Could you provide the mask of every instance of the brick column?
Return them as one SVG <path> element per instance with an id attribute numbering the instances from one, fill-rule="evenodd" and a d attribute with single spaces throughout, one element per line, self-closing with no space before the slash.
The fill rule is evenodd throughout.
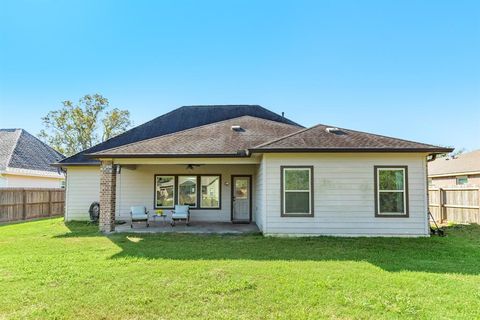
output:
<path id="1" fill-rule="evenodd" d="M 100 180 L 100 207 L 99 228 L 101 232 L 111 232 L 115 230 L 115 216 L 116 194 L 116 168 L 112 161 L 102 161 L 101 165 Z"/>

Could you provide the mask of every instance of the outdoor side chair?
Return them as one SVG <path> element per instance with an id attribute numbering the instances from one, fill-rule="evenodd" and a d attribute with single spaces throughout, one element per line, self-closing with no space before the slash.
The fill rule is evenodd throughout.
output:
<path id="1" fill-rule="evenodd" d="M 144 221 L 146 222 L 146 226 L 149 227 L 149 220 L 148 222 L 149 217 L 149 213 L 146 208 L 145 206 L 132 206 L 130 211 L 131 219 L 131 228 L 133 228 L 133 222 Z"/>

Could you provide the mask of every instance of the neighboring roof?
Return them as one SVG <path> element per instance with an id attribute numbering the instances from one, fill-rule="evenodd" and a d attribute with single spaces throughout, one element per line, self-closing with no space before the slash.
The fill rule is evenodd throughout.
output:
<path id="1" fill-rule="evenodd" d="M 15 129 L 0 129 L 0 170 L 5 170 L 9 162 L 15 146 L 19 136 L 20 131 Z"/>
<path id="2" fill-rule="evenodd" d="M 480 173 L 480 150 L 470 152 L 461 154 L 454 157 L 455 158 L 447 157 L 438 158 L 430 163 L 429 161 L 428 170 L 430 176 L 441 175 L 445 176 L 459 174 L 471 173 L 475 172 Z"/>
<path id="3" fill-rule="evenodd" d="M 171 157 L 175 156 L 180 157 L 203 156 L 207 157 L 218 156 L 246 156 L 245 151 L 259 144 L 299 131 L 301 128 L 296 125 L 287 124 L 255 117 L 247 116 L 243 116 L 178 132 L 147 140 L 133 143 L 123 146 L 94 153 L 92 155 L 96 157 Z M 241 127 L 236 130 L 232 129 L 232 125 Z"/>
<path id="4" fill-rule="evenodd" d="M 339 128 L 335 128 L 320 124 L 310 128 L 305 129 L 267 143 L 252 148 L 251 152 L 418 152 L 439 153 L 450 152 L 452 149 L 399 139 L 374 134 Z"/>
<path id="5" fill-rule="evenodd" d="M 20 169 L 24 169 L 40 171 L 56 172 L 59 170 L 52 167 L 51 164 L 64 158 L 62 155 L 23 129 L 0 129 L 0 170 L 5 171 L 11 168 Z"/>
<path id="6" fill-rule="evenodd" d="M 250 116 L 304 128 L 294 122 L 284 117 L 257 105 L 211 105 L 209 106 L 187 106 L 181 107 L 121 134 L 95 146 L 63 160 L 59 165 L 73 165 L 77 164 L 84 165 L 92 164 L 95 165 L 100 162 L 85 155 L 117 147 L 128 144 L 153 138 L 208 124 L 244 116 Z"/>

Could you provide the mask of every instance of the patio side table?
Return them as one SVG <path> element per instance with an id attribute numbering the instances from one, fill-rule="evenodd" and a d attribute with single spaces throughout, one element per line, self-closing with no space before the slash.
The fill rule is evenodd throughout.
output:
<path id="1" fill-rule="evenodd" d="M 158 218 L 162 218 L 163 224 L 165 227 L 167 220 L 166 222 L 167 216 L 166 214 L 160 215 L 155 214 L 151 217 L 153 217 L 153 222 L 156 222 L 157 217 Z"/>

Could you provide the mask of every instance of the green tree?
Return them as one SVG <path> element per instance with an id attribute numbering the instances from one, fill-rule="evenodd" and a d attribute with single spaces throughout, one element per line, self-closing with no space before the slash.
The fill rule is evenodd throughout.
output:
<path id="1" fill-rule="evenodd" d="M 111 138 L 125 131 L 131 126 L 130 115 L 129 111 L 116 108 L 110 108 L 108 99 L 99 94 L 86 95 L 79 99 L 76 104 L 69 100 L 63 101 L 60 109 L 49 112 L 46 116 L 42 117 L 42 121 L 45 128 L 41 130 L 39 137 L 59 152 L 67 156 L 72 155 L 89 148 L 101 142 Z"/>
<path id="2" fill-rule="evenodd" d="M 452 152 L 450 153 L 437 154 L 436 158 L 438 158 L 449 157 L 454 158 L 466 152 L 466 149 L 464 148 L 455 148 L 452 146 L 444 146 L 448 148 L 452 148 L 456 149 Z"/>

